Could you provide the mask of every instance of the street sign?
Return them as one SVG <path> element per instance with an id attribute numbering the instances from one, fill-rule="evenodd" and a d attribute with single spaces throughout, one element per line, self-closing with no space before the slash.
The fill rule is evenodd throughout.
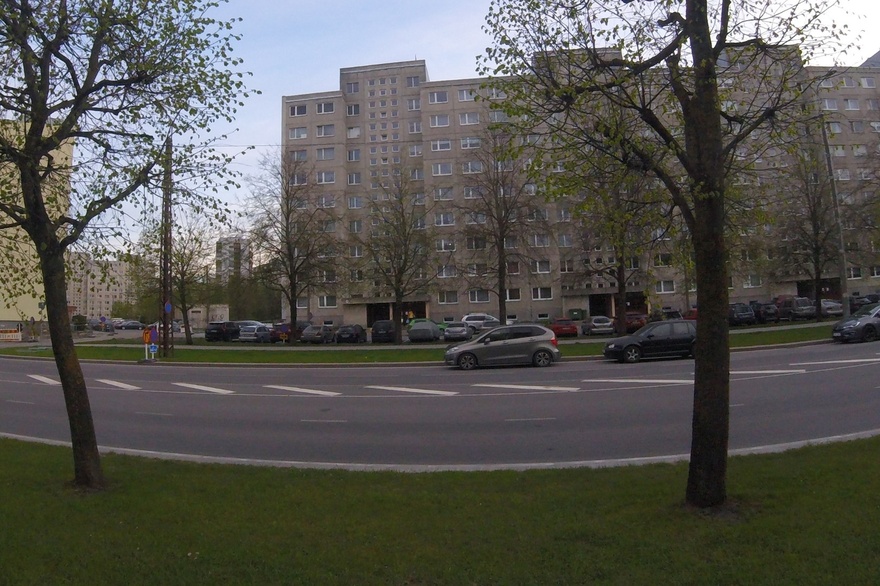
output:
<path id="1" fill-rule="evenodd" d="M 166 302 L 164 308 L 165 313 L 170 314 L 172 311 L 172 305 L 170 302 Z"/>
<path id="2" fill-rule="evenodd" d="M 149 347 L 149 352 L 152 354 L 154 354 L 158 352 L 158 346 L 155 344 L 151 344 Z"/>
<path id="3" fill-rule="evenodd" d="M 143 343 L 148 345 L 151 341 L 151 329 L 144 329 L 142 335 Z"/>

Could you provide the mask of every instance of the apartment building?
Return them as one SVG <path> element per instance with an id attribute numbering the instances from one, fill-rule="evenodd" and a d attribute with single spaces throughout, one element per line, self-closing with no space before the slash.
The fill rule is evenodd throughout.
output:
<path id="1" fill-rule="evenodd" d="M 250 242 L 247 238 L 232 236 L 218 239 L 215 249 L 215 275 L 219 282 L 227 283 L 231 277 L 247 278 L 251 276 L 253 265 L 253 256 Z"/>
<path id="2" fill-rule="evenodd" d="M 68 281 L 67 294 L 69 311 L 74 315 L 83 315 L 90 319 L 121 317 L 113 314 L 114 303 L 129 303 L 133 301 L 134 292 L 129 271 L 130 267 L 126 261 L 116 261 L 96 262 L 86 253 L 71 253 L 68 258 L 71 269 L 71 276 Z"/>
<path id="3" fill-rule="evenodd" d="M 430 81 L 424 60 L 341 68 L 339 90 L 282 97 L 283 151 L 308 170 L 293 180 L 313 187 L 314 205 L 334 210 L 337 220 L 327 224 L 340 243 L 341 256 L 364 255 L 357 246 L 349 246 L 352 236 L 370 228 L 369 206 L 382 198 L 384 184 L 403 173 L 425 205 L 425 221 L 440 252 L 450 252 L 453 260 L 425 268 L 430 275 L 422 292 L 407 299 L 407 309 L 420 316 L 451 320 L 470 312 L 496 312 L 499 292 L 485 278 L 492 254 L 480 255 L 486 244 L 479 237 L 480 212 L 468 211 L 481 177 L 505 161 L 486 161 L 485 148 L 490 124 L 503 121 L 504 112 L 490 108 L 493 101 L 504 98 L 483 87 L 484 79 Z M 522 185 L 534 193 L 523 231 L 504 245 L 513 253 L 506 267 L 506 320 L 542 320 L 577 312 L 612 315 L 617 312 L 612 295 L 618 286 L 612 277 L 582 270 L 587 259 L 612 265 L 617 258 L 614 249 L 600 244 L 585 250 L 578 236 L 583 229 L 571 212 L 577 201 L 545 202 L 536 185 Z M 876 68 L 862 67 L 828 76 L 816 99 L 828 116 L 828 139 L 836 186 L 859 177 L 858 195 L 842 187 L 839 192 L 864 200 L 876 198 L 877 140 L 880 135 Z M 316 283 L 297 302 L 297 315 L 319 321 L 368 323 L 390 315 L 390 295 L 368 280 L 335 278 Z M 659 237 L 657 249 L 629 261 L 627 309 L 666 308 L 684 310 L 697 304 L 697 295 Z M 801 272 L 767 269 L 774 263 L 754 262 L 750 252 L 737 257 L 730 284 L 731 301 L 767 300 L 780 294 L 810 294 L 811 280 Z M 859 243 L 858 263 L 849 267 L 849 292 L 868 293 L 880 289 L 880 263 L 871 244 Z M 780 180 L 779 162 L 766 155 L 756 163 L 765 181 Z M 834 297 L 834 270 L 830 269 L 821 296 Z M 762 246 L 785 236 L 768 228 Z M 527 145 L 536 137 L 508 137 Z M 818 68 L 809 75 L 822 75 Z"/>

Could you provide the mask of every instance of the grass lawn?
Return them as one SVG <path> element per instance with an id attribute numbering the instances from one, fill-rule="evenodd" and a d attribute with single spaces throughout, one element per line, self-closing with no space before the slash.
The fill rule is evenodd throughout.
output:
<path id="1" fill-rule="evenodd" d="M 731 458 L 729 465 L 730 506 L 710 513 L 689 509 L 682 502 L 687 470 L 685 464 L 620 468 L 514 472 L 431 473 L 353 472 L 204 465 L 106 455 L 103 463 L 112 487 L 104 493 L 81 494 L 63 486 L 72 473 L 70 449 L 0 440 L 0 584 L 43 585 L 271 584 L 344 585 L 770 584 L 777 585 L 876 584 L 880 579 L 880 437 L 777 454 Z"/>
<path id="2" fill-rule="evenodd" d="M 239 342 L 195 346 L 176 345 L 172 357 L 160 359 L 164 362 L 289 364 L 377 363 L 398 362 L 443 362 L 444 348 L 407 344 L 400 346 L 336 346 L 322 347 L 293 345 L 285 347 L 244 346 Z M 819 340 L 830 340 L 833 322 L 802 328 L 782 328 L 760 331 L 756 329 L 740 329 L 730 336 L 731 348 L 739 348 Z M 83 359 L 136 361 L 144 358 L 144 346 L 138 339 L 112 340 L 77 345 L 77 355 Z M 576 340 L 563 340 L 559 347 L 563 357 L 601 356 L 604 342 L 580 338 Z M 14 347 L 0 349 L 0 354 L 23 356 L 52 357 L 51 349 L 47 347 Z"/>

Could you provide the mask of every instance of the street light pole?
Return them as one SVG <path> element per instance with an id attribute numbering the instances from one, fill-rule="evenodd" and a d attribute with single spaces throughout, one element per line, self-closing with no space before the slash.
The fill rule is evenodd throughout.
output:
<path id="1" fill-rule="evenodd" d="M 838 263 L 840 286 L 841 302 L 843 313 L 843 317 L 848 317 L 850 313 L 847 282 L 848 277 L 845 244 L 837 190 L 835 172 L 829 144 L 828 135 L 824 115 L 820 120 L 824 150 L 829 179 L 835 223 L 837 228 L 838 236 Z"/>

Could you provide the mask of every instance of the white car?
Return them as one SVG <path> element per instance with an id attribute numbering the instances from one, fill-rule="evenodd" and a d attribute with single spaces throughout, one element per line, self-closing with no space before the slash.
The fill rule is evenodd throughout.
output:
<path id="1" fill-rule="evenodd" d="M 495 317 L 485 313 L 469 313 L 460 320 L 469 326 L 474 334 L 478 332 L 489 330 L 500 326 L 501 322 Z"/>

